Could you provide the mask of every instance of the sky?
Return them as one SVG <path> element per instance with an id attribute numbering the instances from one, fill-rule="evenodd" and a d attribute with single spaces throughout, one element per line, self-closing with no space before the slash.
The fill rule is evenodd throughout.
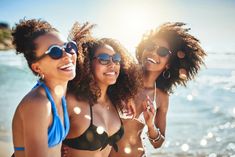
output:
<path id="1" fill-rule="evenodd" d="M 40 0 L 36 1 L 28 0 L 0 0 L 0 22 L 7 22 L 11 27 L 21 19 L 25 17 L 28 19 L 33 18 L 41 18 L 49 22 L 61 32 L 66 37 L 75 20 L 81 23 L 89 22 L 97 25 L 92 32 L 96 38 L 109 37 L 119 40 L 129 51 L 133 53 L 143 34 L 147 31 L 156 27 L 165 22 L 183 22 L 187 24 L 186 26 L 191 28 L 190 33 L 197 37 L 200 41 L 203 48 L 209 53 L 213 52 L 216 53 L 235 53 L 235 22 L 234 18 L 235 14 L 235 0 L 197 0 L 143 0 Z"/>

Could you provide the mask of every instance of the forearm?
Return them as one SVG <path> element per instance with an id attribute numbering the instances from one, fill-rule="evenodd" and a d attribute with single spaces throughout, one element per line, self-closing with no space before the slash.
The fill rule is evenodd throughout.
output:
<path id="1" fill-rule="evenodd" d="M 149 139 L 149 140 L 153 146 L 154 148 L 158 148 L 161 147 L 161 146 L 163 143 L 165 139 L 165 138 L 162 134 L 160 129 L 156 128 L 154 124 L 150 126 L 148 126 L 148 130 L 147 135 Z"/>

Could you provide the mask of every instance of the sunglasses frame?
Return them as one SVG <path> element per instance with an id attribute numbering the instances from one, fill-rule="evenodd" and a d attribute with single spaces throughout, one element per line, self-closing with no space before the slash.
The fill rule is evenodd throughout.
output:
<path id="1" fill-rule="evenodd" d="M 172 54 L 172 53 L 168 48 L 161 46 L 159 46 L 155 44 L 153 44 L 153 45 L 150 49 L 150 46 L 146 47 L 145 50 L 149 51 L 153 51 L 161 57 L 165 57 Z M 161 55 L 163 54 L 159 52 L 159 49 L 163 49 L 162 48 L 167 50 L 168 52 L 169 53 L 165 55 Z"/>
<path id="2" fill-rule="evenodd" d="M 44 52 L 44 54 L 39 57 L 38 56 L 34 62 L 36 62 L 42 59 L 46 56 L 48 55 L 53 59 L 60 59 L 63 55 L 63 50 L 61 49 L 64 49 L 66 53 L 74 54 L 75 53 L 71 53 L 71 50 L 73 49 L 77 55 L 78 48 L 77 45 L 75 41 L 71 41 L 64 43 L 63 46 L 60 46 L 55 44 L 50 46 L 46 52 Z M 53 57 L 50 55 L 51 51 L 53 48 L 59 48 L 61 50 L 61 54 L 57 57 Z M 72 44 L 71 43 L 75 45 L 76 47 L 76 49 L 72 48 L 69 48 L 68 49 L 68 44 Z"/>
<path id="3" fill-rule="evenodd" d="M 113 54 L 115 55 L 110 55 L 106 53 L 101 53 L 98 55 L 93 57 L 93 59 L 97 59 L 101 65 L 107 65 L 111 63 L 111 60 L 114 64 L 119 65 L 120 65 L 121 61 L 121 58 L 120 54 L 118 53 Z M 101 55 L 105 55 L 109 57 L 109 60 L 102 59 L 101 56 Z M 120 60 L 116 61 L 114 59 L 115 56 L 118 56 L 120 59 Z M 104 63 L 101 61 L 104 61 L 108 63 Z"/>

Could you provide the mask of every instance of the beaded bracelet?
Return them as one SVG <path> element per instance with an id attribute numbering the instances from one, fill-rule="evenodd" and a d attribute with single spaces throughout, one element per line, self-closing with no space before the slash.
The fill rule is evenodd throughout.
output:
<path id="1" fill-rule="evenodd" d="M 159 128 L 156 128 L 156 129 L 158 132 L 158 136 L 154 139 L 150 137 L 148 132 L 146 132 L 147 135 L 150 141 L 152 141 L 154 143 L 158 142 L 161 138 L 161 136 L 162 136 Z"/>

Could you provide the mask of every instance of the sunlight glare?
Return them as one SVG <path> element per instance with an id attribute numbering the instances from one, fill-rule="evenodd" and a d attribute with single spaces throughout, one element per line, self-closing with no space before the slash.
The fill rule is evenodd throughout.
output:
<path id="1" fill-rule="evenodd" d="M 181 150 L 185 152 L 187 152 L 189 149 L 189 145 L 188 144 L 184 144 L 181 146 Z"/>
<path id="2" fill-rule="evenodd" d="M 54 90 L 56 95 L 59 96 L 63 95 L 63 91 L 64 91 L 63 87 L 61 85 L 57 85 Z"/>
<path id="3" fill-rule="evenodd" d="M 79 107 L 74 107 L 73 111 L 74 111 L 75 114 L 80 114 L 81 110 Z"/>
<path id="4" fill-rule="evenodd" d="M 200 142 L 201 147 L 202 146 L 206 146 L 207 144 L 207 140 L 206 139 L 202 139 Z"/>
<path id="5" fill-rule="evenodd" d="M 124 151 L 126 154 L 130 154 L 131 152 L 131 148 L 130 147 L 126 147 L 125 146 Z"/>
<path id="6" fill-rule="evenodd" d="M 84 117 L 90 120 L 91 120 L 91 117 L 89 115 L 85 115 Z"/>
<path id="7" fill-rule="evenodd" d="M 98 126 L 96 130 L 98 134 L 103 134 L 104 130 L 104 128 L 102 126 Z"/>

